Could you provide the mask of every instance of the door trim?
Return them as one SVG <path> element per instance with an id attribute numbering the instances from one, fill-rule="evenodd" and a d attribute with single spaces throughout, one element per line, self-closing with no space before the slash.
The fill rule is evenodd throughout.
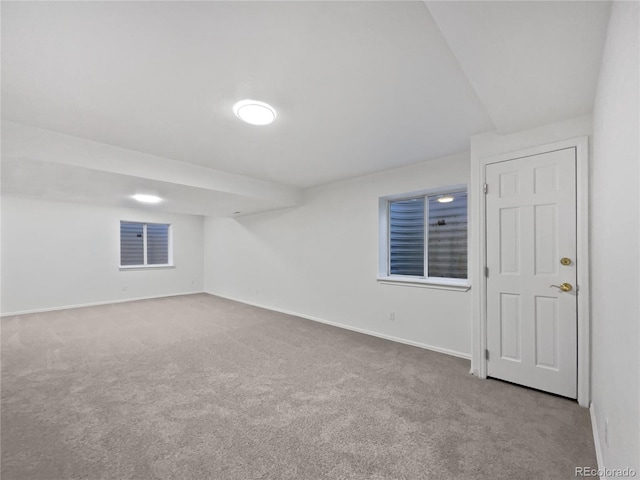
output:
<path id="1" fill-rule="evenodd" d="M 496 155 L 480 159 L 476 165 L 478 182 L 475 186 L 478 219 L 477 250 L 472 271 L 473 284 L 477 289 L 473 299 L 472 320 L 473 324 L 472 335 L 472 363 L 471 372 L 481 378 L 487 378 L 487 361 L 484 353 L 487 347 L 487 285 L 484 273 L 486 262 L 486 197 L 483 192 L 483 186 L 485 182 L 485 167 L 489 164 L 570 148 L 576 148 L 576 171 L 577 259 L 577 284 L 579 291 L 577 298 L 577 345 L 578 349 L 577 368 L 577 400 L 581 406 L 588 407 L 590 403 L 590 362 L 591 356 L 590 319 L 589 248 L 589 199 L 588 152 L 589 146 L 588 135 Z"/>

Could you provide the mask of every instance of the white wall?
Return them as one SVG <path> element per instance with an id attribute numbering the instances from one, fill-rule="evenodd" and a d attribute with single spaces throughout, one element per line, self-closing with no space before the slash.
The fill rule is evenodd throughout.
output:
<path id="1" fill-rule="evenodd" d="M 362 177 L 309 190 L 302 206 L 291 209 L 230 219 L 209 218 L 205 219 L 205 290 L 212 293 L 313 317 L 462 354 L 470 352 L 470 292 L 448 291 L 419 287 L 379 284 L 376 280 L 378 269 L 378 198 L 382 196 L 456 184 L 467 184 L 469 176 L 469 159 L 467 153 Z M 389 321 L 390 312 L 395 312 L 395 321 Z"/>
<path id="2" fill-rule="evenodd" d="M 3 314 L 108 301 L 202 291 L 203 287 L 203 217 L 57 202 L 2 195 L 1 266 L 2 288 L 1 305 Z M 119 271 L 119 220 L 166 222 L 173 224 L 174 254 L 175 268 Z"/>
<path id="3" fill-rule="evenodd" d="M 636 2 L 617 2 L 613 4 L 594 111 L 593 151 L 591 184 L 592 310 L 592 407 L 594 411 L 604 467 L 609 468 L 633 467 L 640 476 L 640 356 L 640 282 L 639 177 L 640 173 L 639 126 L 639 54 L 640 34 L 639 27 L 640 5 Z M 604 434 L 606 420 L 608 424 L 607 439 Z"/>

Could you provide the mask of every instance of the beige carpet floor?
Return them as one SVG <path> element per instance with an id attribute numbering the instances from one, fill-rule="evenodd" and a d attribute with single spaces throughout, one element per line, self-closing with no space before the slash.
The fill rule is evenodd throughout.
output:
<path id="1" fill-rule="evenodd" d="M 572 479 L 575 466 L 596 466 L 588 409 L 580 408 L 575 402 L 493 380 L 482 381 L 468 375 L 468 361 L 201 294 L 2 318 L 2 409 L 1 424 L 2 480 L 53 479 L 409 479 Z"/>

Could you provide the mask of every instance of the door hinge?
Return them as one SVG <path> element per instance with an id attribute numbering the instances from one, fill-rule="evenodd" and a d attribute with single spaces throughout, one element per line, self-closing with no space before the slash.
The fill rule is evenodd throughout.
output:
<path id="1" fill-rule="evenodd" d="M 487 194 L 488 192 L 488 185 L 485 183 L 483 186 L 483 190 L 484 194 Z"/>
<path id="2" fill-rule="evenodd" d="M 485 358 L 488 362 L 489 358 L 489 350 L 487 349 L 485 349 Z"/>
<path id="3" fill-rule="evenodd" d="M 484 269 L 485 277 L 487 277 L 488 279 L 489 274 L 489 270 L 488 266 L 485 266 Z"/>

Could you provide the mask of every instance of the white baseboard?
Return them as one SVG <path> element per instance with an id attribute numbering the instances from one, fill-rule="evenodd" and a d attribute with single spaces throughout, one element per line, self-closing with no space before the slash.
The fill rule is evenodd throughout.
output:
<path id="1" fill-rule="evenodd" d="M 594 445 L 596 454 L 597 466 L 599 471 L 604 471 L 604 465 L 602 451 L 600 442 L 600 438 L 598 432 L 598 424 L 596 418 L 595 409 L 593 403 L 591 403 L 589 408 L 590 412 L 591 421 L 594 440 Z M 607 480 L 607 477 L 599 477 L 603 480 Z"/>
<path id="2" fill-rule="evenodd" d="M 131 298 L 97 302 L 60 306 L 52 307 L 12 312 L 3 312 L 0 317 L 29 314 L 34 313 L 39 313 L 87 307 L 121 303 L 144 300 L 161 298 L 185 295 L 189 295 L 201 293 L 206 293 L 203 291 L 193 291 L 188 292 L 160 295 L 143 297 Z"/>
<path id="3" fill-rule="evenodd" d="M 350 326 L 313 316 L 281 309 L 266 305 L 248 301 L 238 298 L 209 291 L 205 291 L 205 293 L 241 303 L 285 314 L 295 316 L 309 320 L 330 325 L 352 331 L 380 338 L 437 352 L 465 359 L 470 360 L 471 356 L 465 353 L 426 344 L 388 335 L 381 333 Z"/>
<path id="4" fill-rule="evenodd" d="M 322 323 L 368 335 L 437 352 L 469 360 L 471 355 L 465 353 L 409 340 L 373 331 L 347 325 L 313 316 L 291 311 L 253 302 L 246 301 L 241 299 L 213 292 L 205 291 L 193 291 L 189 292 L 133 298 L 69 305 L 2 313 L 1 317 L 30 314 L 104 305 L 161 298 L 202 293 L 205 293 L 238 302 L 257 307 Z"/>

